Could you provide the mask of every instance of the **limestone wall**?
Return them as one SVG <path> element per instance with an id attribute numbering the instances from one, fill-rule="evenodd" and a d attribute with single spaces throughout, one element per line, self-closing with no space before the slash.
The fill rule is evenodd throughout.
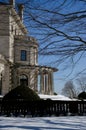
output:
<path id="1" fill-rule="evenodd" d="M 4 95 L 10 91 L 11 89 L 10 79 L 10 75 L 9 70 L 10 72 L 9 67 L 6 63 L 6 65 L 4 65 L 4 69 L 2 77 L 2 95 Z"/>
<path id="2" fill-rule="evenodd" d="M 3 36 L 9 35 L 9 12 L 8 8 L 3 5 L 0 5 L 0 36 L 2 36 L 5 35 Z"/>
<path id="3" fill-rule="evenodd" d="M 33 45 L 33 42 L 28 40 L 27 41 L 23 39 L 15 39 L 15 44 L 14 48 L 15 54 L 15 63 L 20 63 L 26 65 L 37 65 L 38 63 L 38 45 L 35 45 L 35 42 Z M 25 50 L 26 52 L 27 57 L 26 55 L 26 61 L 21 61 L 21 50 Z"/>
<path id="4" fill-rule="evenodd" d="M 0 54 L 4 55 L 9 61 L 13 62 L 14 60 L 14 36 L 17 35 L 25 35 L 25 31 L 24 33 L 25 28 L 23 29 L 22 30 L 23 26 L 23 25 L 20 20 L 20 17 L 19 17 L 14 9 L 12 9 L 12 7 L 8 5 L 0 5 Z"/>

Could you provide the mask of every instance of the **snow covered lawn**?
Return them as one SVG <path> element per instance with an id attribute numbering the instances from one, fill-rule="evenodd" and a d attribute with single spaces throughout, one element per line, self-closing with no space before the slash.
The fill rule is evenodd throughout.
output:
<path id="1" fill-rule="evenodd" d="M 24 118 L 16 117 L 18 118 L 10 117 L 12 118 L 8 117 L 0 117 L 0 130 L 86 130 L 86 116 L 68 116 L 66 117 L 47 117 L 31 118 Z"/>

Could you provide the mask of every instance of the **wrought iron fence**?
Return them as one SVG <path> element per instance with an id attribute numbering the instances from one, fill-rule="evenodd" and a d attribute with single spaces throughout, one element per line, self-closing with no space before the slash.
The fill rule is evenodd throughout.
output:
<path id="1" fill-rule="evenodd" d="M 41 116 L 52 116 L 52 115 L 56 116 L 65 115 L 63 116 L 72 115 L 86 115 L 86 101 L 58 101 L 46 100 L 32 101 L 16 100 L 17 101 L 12 100 L 8 101 L 4 101 L 0 100 L 0 115 L 13 116 L 21 116 L 19 115 L 28 116 L 33 116 L 31 117 L 36 116 L 34 117 Z"/>

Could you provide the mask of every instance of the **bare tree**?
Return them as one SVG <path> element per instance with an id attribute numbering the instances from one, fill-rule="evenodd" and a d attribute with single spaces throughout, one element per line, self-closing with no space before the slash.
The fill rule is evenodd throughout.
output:
<path id="1" fill-rule="evenodd" d="M 62 93 L 66 96 L 72 98 L 76 98 L 77 96 L 77 92 L 75 87 L 72 81 L 70 81 L 66 82 L 66 83 L 63 89 L 62 88 Z"/>
<path id="2" fill-rule="evenodd" d="M 77 79 L 78 86 L 79 84 L 80 89 L 82 92 L 86 92 L 86 77 L 84 76 L 83 76 Z"/>
<path id="3" fill-rule="evenodd" d="M 85 36 L 86 30 L 85 25 L 86 27 L 86 4 L 84 0 L 80 1 L 82 0 L 64 0 L 60 1 L 54 0 L 55 1 L 49 0 L 50 1 L 44 0 L 46 1 L 34 3 L 36 2 L 34 1 L 28 5 L 27 3 L 26 7 L 25 16 L 26 26 L 27 24 L 28 28 L 31 28 L 31 33 L 37 37 L 40 41 L 40 48 L 39 52 L 41 55 L 52 56 L 57 56 L 57 58 L 53 59 L 53 62 L 57 64 L 62 63 L 63 63 L 63 61 L 70 59 L 74 65 L 85 55 L 86 44 L 86 40 Z M 76 9 L 73 9 L 73 6 L 76 7 Z M 78 6 L 81 4 L 83 6 Z M 76 58 L 77 56 L 78 54 L 78 58 Z"/>

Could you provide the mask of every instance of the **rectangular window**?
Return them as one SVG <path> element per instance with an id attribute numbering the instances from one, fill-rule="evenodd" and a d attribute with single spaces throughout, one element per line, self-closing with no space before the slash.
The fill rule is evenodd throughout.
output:
<path id="1" fill-rule="evenodd" d="M 26 50 L 21 50 L 21 59 L 22 61 L 26 61 L 27 57 L 27 53 Z"/>

